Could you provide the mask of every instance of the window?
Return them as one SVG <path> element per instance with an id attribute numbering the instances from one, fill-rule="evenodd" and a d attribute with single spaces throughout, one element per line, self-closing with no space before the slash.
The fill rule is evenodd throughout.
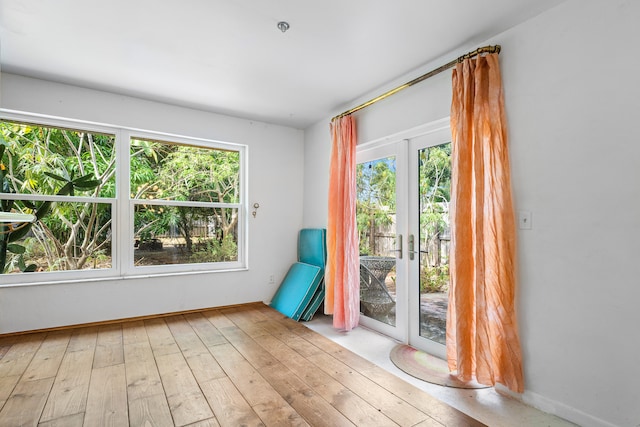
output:
<path id="1" fill-rule="evenodd" d="M 36 214 L 38 221 L 33 224 L 2 224 L 0 233 L 0 267 L 6 273 L 45 271 L 62 271 L 92 269 L 107 269 L 112 267 L 111 235 L 112 231 L 112 216 L 115 192 L 115 135 L 13 122 L 3 121 L 0 124 L 2 161 L 0 165 L 1 189 L 1 210 Z"/>
<path id="2" fill-rule="evenodd" d="M 5 116 L 0 122 L 0 211 L 29 213 L 38 217 L 35 223 L 0 223 L 0 284 L 47 280 L 78 279 L 187 271 L 241 268 L 246 266 L 243 239 L 245 225 L 243 179 L 246 146 L 140 132 L 135 134 L 125 129 L 98 127 L 67 122 L 41 120 L 37 125 L 31 117 Z"/>
<path id="3" fill-rule="evenodd" d="M 134 266 L 227 262 L 238 260 L 238 222 L 240 206 L 240 152 L 216 148 L 191 146 L 167 142 L 132 138 L 130 144 L 130 196 L 133 205 L 134 219 Z"/>

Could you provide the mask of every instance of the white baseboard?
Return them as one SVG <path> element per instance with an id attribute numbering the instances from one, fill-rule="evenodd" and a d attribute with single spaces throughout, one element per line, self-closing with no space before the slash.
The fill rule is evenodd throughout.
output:
<path id="1" fill-rule="evenodd" d="M 530 391 L 526 391 L 522 394 L 515 393 L 500 384 L 496 384 L 495 389 L 498 393 L 505 394 L 530 406 L 547 413 L 557 416 L 580 426 L 589 427 L 617 427 L 616 425 L 591 415 L 565 404 L 548 398 L 539 394 Z"/>

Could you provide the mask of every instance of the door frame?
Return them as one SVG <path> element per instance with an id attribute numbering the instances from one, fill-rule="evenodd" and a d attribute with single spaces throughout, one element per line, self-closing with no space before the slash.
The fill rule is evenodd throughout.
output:
<path id="1" fill-rule="evenodd" d="M 396 170 L 401 172 L 396 174 L 396 233 L 402 235 L 402 259 L 396 258 L 396 326 L 394 327 L 360 314 L 361 325 L 442 358 L 446 357 L 445 346 L 421 337 L 419 329 L 419 304 L 415 304 L 410 296 L 419 294 L 419 261 L 409 259 L 408 235 L 419 236 L 419 219 L 417 214 L 411 219 L 411 212 L 418 213 L 418 198 L 409 196 L 417 193 L 418 164 L 412 157 L 414 146 L 410 141 L 418 138 L 422 140 L 426 138 L 429 142 L 427 146 L 433 146 L 451 141 L 450 118 L 446 117 L 441 119 L 358 145 L 356 152 L 356 162 L 359 163 L 392 155 L 396 155 Z"/>

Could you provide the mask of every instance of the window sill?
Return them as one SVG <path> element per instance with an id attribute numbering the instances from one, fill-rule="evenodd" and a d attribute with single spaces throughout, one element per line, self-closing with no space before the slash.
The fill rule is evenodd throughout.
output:
<path id="1" fill-rule="evenodd" d="M 4 283 L 0 284 L 0 289 L 7 288 L 34 286 L 45 286 L 63 284 L 76 284 L 96 282 L 101 282 L 124 281 L 145 279 L 171 277 L 189 276 L 239 272 L 248 271 L 249 267 L 238 267 L 236 268 L 210 270 L 189 271 L 171 272 L 164 272 L 135 274 L 86 278 L 61 279 L 51 280 L 45 280 L 17 283 Z"/>

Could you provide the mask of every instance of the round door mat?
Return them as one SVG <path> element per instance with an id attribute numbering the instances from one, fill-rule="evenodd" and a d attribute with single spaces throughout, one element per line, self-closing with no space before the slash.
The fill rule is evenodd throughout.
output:
<path id="1" fill-rule="evenodd" d="M 461 381 L 449 373 L 447 362 L 443 360 L 419 350 L 413 348 L 407 345 L 402 344 L 396 346 L 391 350 L 390 357 L 391 361 L 401 370 L 410 375 L 427 382 L 449 387 L 474 389 L 483 388 L 490 387 L 473 381 L 465 382 Z"/>

